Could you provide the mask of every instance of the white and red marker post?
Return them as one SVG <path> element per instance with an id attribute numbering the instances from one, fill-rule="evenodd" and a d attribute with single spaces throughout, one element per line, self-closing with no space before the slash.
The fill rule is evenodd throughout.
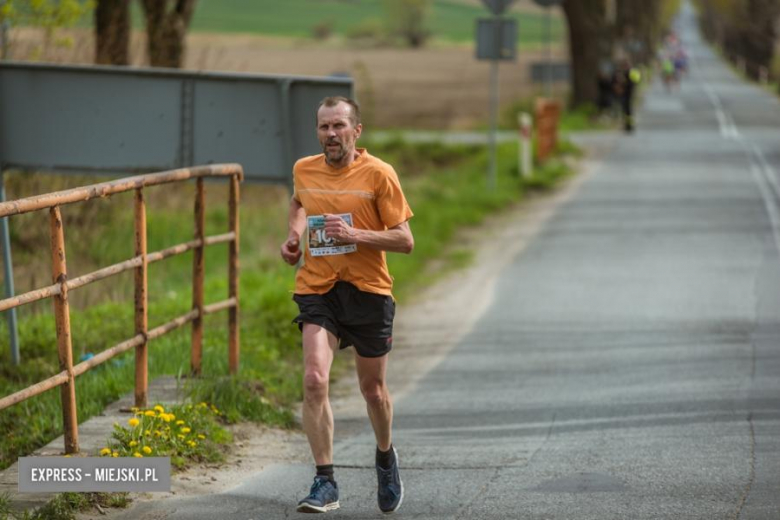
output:
<path id="1" fill-rule="evenodd" d="M 522 111 L 518 116 L 519 133 L 518 134 L 519 145 L 518 164 L 520 175 L 524 177 L 531 177 L 533 174 L 532 149 L 532 139 L 533 127 L 531 115 Z"/>

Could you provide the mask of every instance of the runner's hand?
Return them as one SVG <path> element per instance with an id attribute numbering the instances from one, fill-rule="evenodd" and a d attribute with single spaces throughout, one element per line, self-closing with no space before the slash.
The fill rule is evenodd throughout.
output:
<path id="1" fill-rule="evenodd" d="M 324 229 L 327 236 L 335 239 L 342 243 L 355 243 L 356 237 L 356 233 L 355 228 L 349 226 L 339 215 L 325 214 L 325 227 Z"/>
<path id="2" fill-rule="evenodd" d="M 299 260 L 301 256 L 302 252 L 300 248 L 300 244 L 298 239 L 292 238 L 288 238 L 288 240 L 283 243 L 281 247 L 281 256 L 285 262 L 291 265 L 295 265 Z"/>

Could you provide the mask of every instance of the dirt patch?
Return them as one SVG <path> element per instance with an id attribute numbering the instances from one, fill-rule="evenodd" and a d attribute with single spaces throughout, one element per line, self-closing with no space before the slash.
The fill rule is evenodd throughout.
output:
<path id="1" fill-rule="evenodd" d="M 354 77 L 357 96 L 363 105 L 367 127 L 398 128 L 468 129 L 487 124 L 489 100 L 489 63 L 475 60 L 473 45 L 435 45 L 419 50 L 391 48 L 348 48 L 341 40 L 319 42 L 248 35 L 193 33 L 188 36 L 186 69 L 271 74 L 327 76 L 335 74 Z M 63 32 L 71 37 L 73 44 L 67 48 L 53 48 L 41 53 L 42 35 L 38 30 L 19 30 L 13 32 L 11 59 L 26 59 L 37 54 L 45 62 L 91 64 L 94 56 L 94 38 L 89 30 L 77 30 Z M 547 53 L 537 50 L 526 50 L 520 47 L 518 61 L 500 64 L 499 88 L 503 106 L 537 93 L 539 89 L 530 82 L 530 63 L 543 60 Z M 143 33 L 135 32 L 132 39 L 132 66 L 145 66 Z M 564 48 L 554 49 L 555 59 L 564 59 Z"/>

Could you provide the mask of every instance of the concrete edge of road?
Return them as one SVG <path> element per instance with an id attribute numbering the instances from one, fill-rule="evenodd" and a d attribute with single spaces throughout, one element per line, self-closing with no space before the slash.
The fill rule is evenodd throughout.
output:
<path id="1" fill-rule="evenodd" d="M 473 262 L 467 268 L 450 273 L 437 283 L 427 288 L 408 305 L 399 305 L 396 324 L 395 345 L 388 378 L 396 402 L 412 393 L 418 382 L 443 359 L 471 329 L 490 304 L 499 274 L 517 256 L 522 252 L 559 208 L 574 196 L 582 184 L 590 178 L 621 136 L 615 132 L 571 133 L 570 138 L 587 153 L 578 163 L 577 174 L 553 191 L 532 196 L 486 220 L 484 224 L 464 231 L 459 243 L 466 243 L 477 251 Z M 78 426 L 81 456 L 95 456 L 110 437 L 114 423 L 124 423 L 129 417 L 133 399 L 132 392 L 107 407 L 101 415 L 93 417 Z M 365 406 L 354 374 L 351 370 L 333 386 L 333 409 L 336 420 L 365 415 Z M 18 493 L 18 465 L 14 464 L 0 473 L 0 494 L 9 493 L 11 510 L 18 511 L 35 509 L 50 501 L 57 493 Z M 153 380 L 149 386 L 149 402 L 168 406 L 182 402 L 183 394 L 175 378 L 168 376 Z M 271 443 L 241 440 L 248 448 L 269 450 L 262 460 L 270 460 L 278 453 L 279 445 L 293 438 L 286 432 L 275 437 Z M 62 435 L 34 452 L 32 456 L 62 456 L 64 443 Z M 272 435 L 269 428 L 260 427 L 246 431 L 243 435 Z M 177 492 L 179 496 L 203 492 L 191 485 L 186 485 Z M 241 460 L 242 454 L 233 454 L 223 466 L 229 466 Z M 174 482 L 190 478 L 185 472 L 172 475 Z M 296 439 L 300 447 L 305 447 L 305 439 Z M 245 466 L 242 473 L 249 474 L 253 469 Z M 90 513 L 82 513 L 79 518 L 91 518 Z M 212 475 L 221 469 L 210 467 Z M 217 492 L 221 486 L 215 485 L 210 488 Z M 225 479 L 229 484 L 236 479 Z M 281 455 L 289 459 L 291 454 Z"/>

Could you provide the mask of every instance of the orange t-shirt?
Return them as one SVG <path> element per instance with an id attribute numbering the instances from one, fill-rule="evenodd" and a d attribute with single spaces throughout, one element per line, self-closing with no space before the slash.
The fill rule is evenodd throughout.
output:
<path id="1" fill-rule="evenodd" d="M 365 149 L 358 148 L 359 157 L 345 168 L 335 169 L 327 164 L 323 154 L 301 158 L 294 166 L 294 197 L 303 207 L 307 216 L 307 232 L 300 242 L 307 244 L 303 265 L 297 272 L 295 293 L 300 294 L 325 294 L 339 281 L 349 282 L 363 291 L 391 296 L 393 280 L 388 271 L 385 252 L 362 245 L 339 245 L 318 234 L 317 227 L 322 224 L 318 217 L 327 214 L 340 214 L 355 228 L 378 231 L 395 227 L 407 221 L 413 214 L 402 191 L 398 177 L 392 166 L 369 154 Z"/>

